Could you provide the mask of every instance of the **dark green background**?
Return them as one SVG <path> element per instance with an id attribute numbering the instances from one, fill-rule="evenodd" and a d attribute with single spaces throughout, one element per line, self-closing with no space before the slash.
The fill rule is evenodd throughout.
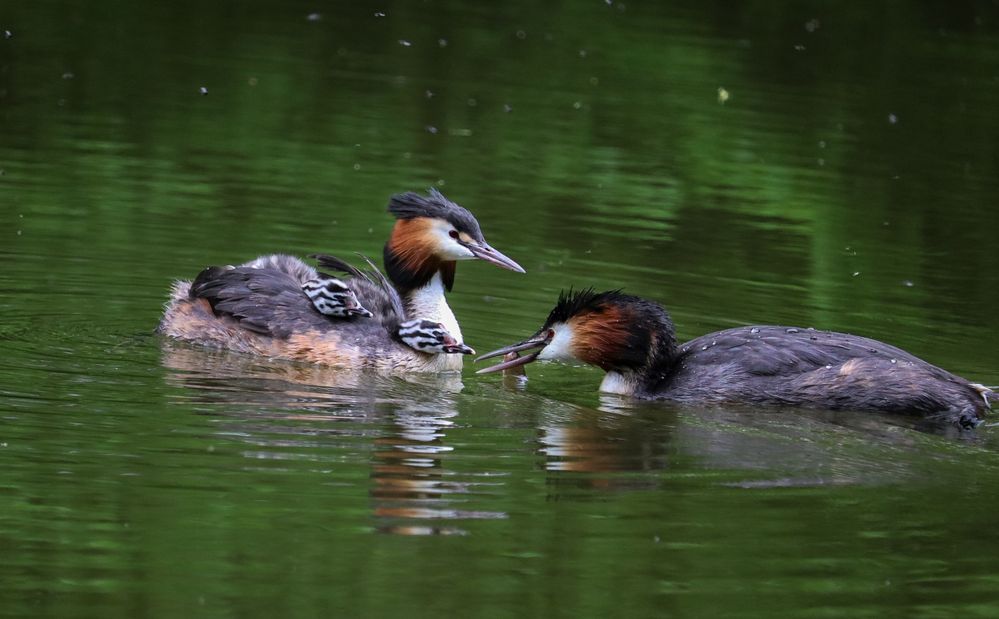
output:
<path id="1" fill-rule="evenodd" d="M 564 286 L 622 287 L 668 305 L 684 338 L 758 321 L 845 330 L 886 340 L 977 381 L 999 384 L 999 209 L 999 10 L 995 3 L 630 2 L 60 2 L 33 0 L 0 7 L 0 617 L 131 617 L 365 616 L 993 617 L 999 614 L 999 436 L 991 423 L 965 435 L 921 431 L 906 419 L 844 413 L 676 408 L 598 396 L 598 370 L 535 365 L 526 387 L 472 374 L 402 380 L 275 363 L 172 345 L 151 335 L 171 280 L 270 251 L 378 254 L 392 223 L 384 208 L 391 193 L 436 186 L 477 214 L 488 241 L 524 265 L 527 276 L 461 263 L 452 300 L 468 343 L 482 352 L 532 333 Z"/>

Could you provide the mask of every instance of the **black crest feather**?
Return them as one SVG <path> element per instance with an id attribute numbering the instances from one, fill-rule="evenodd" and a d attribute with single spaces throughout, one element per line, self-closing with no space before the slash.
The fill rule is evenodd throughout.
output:
<path id="1" fill-rule="evenodd" d="M 566 322 L 574 316 L 584 313 L 601 311 L 609 305 L 634 303 L 643 301 L 638 297 L 625 294 L 619 289 L 601 292 L 596 292 L 592 287 L 573 292 L 571 288 L 567 291 L 561 291 L 557 303 L 550 313 L 545 323 L 545 328 L 560 322 Z"/>
<path id="2" fill-rule="evenodd" d="M 411 219 L 423 217 L 444 219 L 476 240 L 483 241 L 483 236 L 479 225 L 473 214 L 463 207 L 449 200 L 439 191 L 431 186 L 428 196 L 423 196 L 413 192 L 408 192 L 392 196 L 388 206 L 388 211 L 398 219 Z"/>

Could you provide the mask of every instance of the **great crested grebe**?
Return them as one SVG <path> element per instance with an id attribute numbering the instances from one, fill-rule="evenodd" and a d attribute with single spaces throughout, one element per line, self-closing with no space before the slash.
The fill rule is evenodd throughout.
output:
<path id="1" fill-rule="evenodd" d="M 328 365 L 408 372 L 433 372 L 461 370 L 461 354 L 472 351 L 463 345 L 460 328 L 444 296 L 454 283 L 456 260 L 480 259 L 516 272 L 525 272 L 518 264 L 487 244 L 473 215 L 432 188 L 427 197 L 410 192 L 391 197 L 388 210 L 398 219 L 383 252 L 388 279 L 380 275 L 357 277 L 360 272 L 348 266 L 353 277 L 348 285 L 338 280 L 348 294 L 329 303 L 351 305 L 352 310 L 331 316 L 323 313 L 305 288 L 321 288 L 325 277 L 297 258 L 281 255 L 263 256 L 237 267 L 208 267 L 192 282 L 176 281 L 157 331 L 173 338 L 228 350 Z M 320 263 L 335 269 L 347 265 L 339 259 L 323 256 Z"/>
<path id="2" fill-rule="evenodd" d="M 681 345 L 676 340 L 674 326 L 666 310 L 657 303 L 616 291 L 597 293 L 591 289 L 562 294 L 541 329 L 527 340 L 483 355 L 476 360 L 533 350 L 529 355 L 507 359 L 478 373 L 487 373 L 522 366 L 535 360 L 578 360 L 601 368 L 607 373 L 600 387 L 603 391 L 642 398 L 694 404 L 740 403 L 915 414 L 946 421 L 965 428 L 977 426 L 999 396 L 992 389 L 966 380 L 885 343 L 848 334 L 782 326 L 745 326 L 707 334 Z"/>

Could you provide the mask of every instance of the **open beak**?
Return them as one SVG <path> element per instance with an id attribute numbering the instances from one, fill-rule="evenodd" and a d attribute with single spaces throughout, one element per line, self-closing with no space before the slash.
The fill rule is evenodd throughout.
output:
<path id="1" fill-rule="evenodd" d="M 495 357 L 535 349 L 532 353 L 514 358 L 477 371 L 477 374 L 491 373 L 525 365 L 534 361 L 551 340 L 550 336 L 546 333 L 545 335 L 536 336 L 522 342 L 498 349 L 485 354 L 475 359 L 476 362 Z"/>
<path id="2" fill-rule="evenodd" d="M 527 272 L 520 265 L 483 241 L 482 243 L 471 242 L 466 244 L 466 247 L 472 252 L 475 257 L 505 269 L 511 270 L 520 273 Z"/>
<path id="3" fill-rule="evenodd" d="M 475 354 L 474 349 L 457 341 L 451 337 L 447 337 L 442 350 L 446 353 Z"/>

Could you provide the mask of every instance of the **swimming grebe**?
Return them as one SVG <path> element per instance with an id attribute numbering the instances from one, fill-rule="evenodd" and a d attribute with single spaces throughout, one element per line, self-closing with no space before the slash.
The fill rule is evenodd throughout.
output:
<path id="1" fill-rule="evenodd" d="M 286 256 L 263 256 L 237 267 L 208 267 L 192 282 L 176 281 L 157 331 L 173 338 L 234 351 L 329 365 L 407 372 L 437 372 L 461 369 L 460 354 L 427 354 L 402 343 L 401 324 L 414 319 L 439 324 L 454 343 L 450 346 L 456 353 L 462 340 L 461 330 L 443 294 L 453 288 L 456 260 L 480 259 L 516 272 L 525 271 L 516 263 L 487 244 L 473 215 L 432 188 L 426 197 L 411 192 L 393 196 L 387 210 L 398 218 L 384 252 L 388 279 L 380 282 L 359 278 L 352 279 L 349 286 L 360 307 L 374 315 L 370 319 L 356 314 L 335 318 L 320 313 L 302 286 L 321 277 L 317 271 L 297 258 Z"/>
<path id="2" fill-rule="evenodd" d="M 657 399 L 696 404 L 741 403 L 865 411 L 880 411 L 915 414 L 942 419 L 963 427 L 975 427 L 999 397 L 992 389 L 965 380 L 886 343 L 849 334 L 779 326 L 745 326 L 712 333 L 678 345 L 673 324 L 666 310 L 656 303 L 617 291 L 597 293 L 590 289 L 562 294 L 541 329 L 527 340 L 480 356 L 477 360 L 531 350 L 526 356 L 507 360 L 478 372 L 485 373 L 522 366 L 535 360 L 577 360 L 600 367 L 607 373 L 600 387 L 604 391 L 648 399 Z"/>

